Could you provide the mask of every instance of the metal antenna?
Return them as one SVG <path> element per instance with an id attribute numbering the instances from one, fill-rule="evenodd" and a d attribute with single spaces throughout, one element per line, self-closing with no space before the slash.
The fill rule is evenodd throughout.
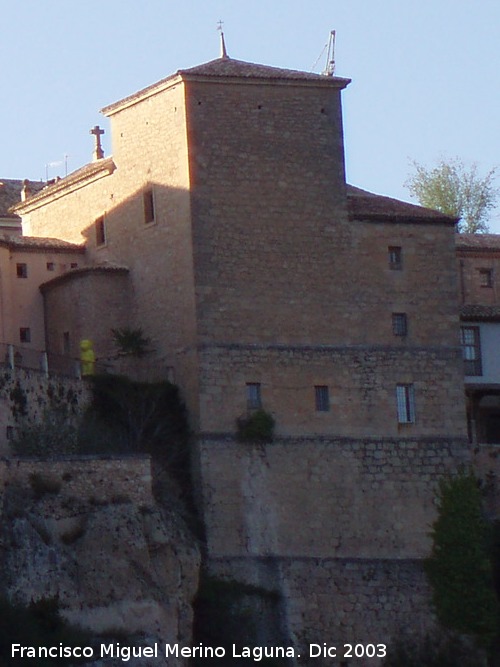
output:
<path id="1" fill-rule="evenodd" d="M 325 69 L 322 73 L 326 76 L 333 76 L 335 71 L 335 44 L 336 30 L 331 30 L 328 45 L 327 60 Z"/>

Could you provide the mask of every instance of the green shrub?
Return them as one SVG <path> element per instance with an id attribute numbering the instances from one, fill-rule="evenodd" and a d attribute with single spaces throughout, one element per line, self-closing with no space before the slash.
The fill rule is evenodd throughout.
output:
<path id="1" fill-rule="evenodd" d="M 90 635 L 71 626 L 62 619 L 59 612 L 59 603 L 57 598 L 43 598 L 36 602 L 32 602 L 27 608 L 13 604 L 4 598 L 0 598 L 0 666 L 5 667 L 47 667 L 82 664 L 87 659 L 65 658 L 30 658 L 12 657 L 12 644 L 17 643 L 23 646 L 43 647 L 63 645 L 73 647 L 90 645 L 91 639 Z"/>
<path id="2" fill-rule="evenodd" d="M 272 442 L 274 435 L 275 420 L 270 413 L 262 409 L 259 409 L 247 416 L 241 417 L 237 419 L 237 439 L 244 442 L 258 442 L 263 443 Z"/>
<path id="3" fill-rule="evenodd" d="M 438 619 L 445 628 L 475 638 L 479 645 L 485 647 L 490 646 L 498 631 L 500 611 L 494 588 L 493 571 L 490 552 L 492 543 L 491 527 L 486 521 L 483 515 L 478 481 L 472 473 L 462 472 L 456 476 L 443 479 L 440 484 L 438 498 L 438 516 L 432 527 L 433 545 L 431 555 L 425 564 L 427 575 L 433 590 L 433 601 Z"/>
<path id="4" fill-rule="evenodd" d="M 388 648 L 388 655 L 383 663 L 383 667 L 484 667 L 486 657 L 482 653 L 457 636 L 445 638 L 437 636 L 427 636 L 422 639 L 403 640 Z"/>

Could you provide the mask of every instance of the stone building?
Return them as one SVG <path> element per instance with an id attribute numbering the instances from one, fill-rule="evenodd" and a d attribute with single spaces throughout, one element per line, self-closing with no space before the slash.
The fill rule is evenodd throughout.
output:
<path id="1" fill-rule="evenodd" d="M 283 633 L 300 645 L 308 641 L 387 641 L 401 627 L 421 630 L 428 620 L 428 593 L 420 562 L 428 554 L 436 479 L 468 458 L 457 298 L 454 220 L 438 213 L 349 186 L 345 181 L 341 93 L 350 80 L 247 63 L 225 57 L 181 71 L 102 110 L 111 122 L 113 156 L 106 158 L 96 149 L 95 161 L 13 207 L 26 234 L 61 239 L 84 258 L 83 266 L 42 282 L 47 353 L 76 355 L 79 339 L 92 338 L 98 356 L 108 354 L 111 327 L 139 327 L 152 340 L 158 372 L 174 373 L 187 403 L 196 440 L 195 462 L 200 506 L 206 526 L 208 566 L 213 573 L 276 590 L 282 597 Z M 256 445 L 235 440 L 236 419 L 262 407 L 273 415 L 277 426 L 274 442 Z"/>
<path id="2" fill-rule="evenodd" d="M 474 443 L 500 443 L 500 363 L 498 352 L 500 341 L 500 296 L 498 282 L 500 266 L 500 235 L 490 234 L 473 235 L 469 234 L 460 234 L 457 238 L 457 253 L 460 295 L 461 336 L 464 358 L 465 387 L 470 441 Z"/>

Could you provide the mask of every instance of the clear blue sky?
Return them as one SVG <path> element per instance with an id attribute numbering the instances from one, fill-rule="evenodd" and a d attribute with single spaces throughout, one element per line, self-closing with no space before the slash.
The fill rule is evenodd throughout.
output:
<path id="1" fill-rule="evenodd" d="M 229 55 L 238 59 L 310 71 L 324 48 L 331 28 L 337 31 L 336 53 L 337 75 L 353 78 L 343 97 L 347 172 L 350 183 L 383 194 L 409 200 L 404 184 L 410 170 L 410 158 L 430 166 L 442 156 L 477 162 L 483 172 L 500 163 L 500 66 L 500 0 L 250 0 L 243 2 L 224 0 L 140 0 L 86 0 L 82 3 L 65 0 L 28 0 L 3 4 L 1 13 L 0 76 L 2 80 L 0 177 L 44 179 L 48 163 L 48 176 L 64 175 L 64 155 L 68 155 L 69 172 L 90 161 L 93 143 L 88 130 L 96 124 L 109 128 L 99 109 L 182 68 L 213 59 L 219 55 L 217 23 L 222 18 Z M 491 230 L 500 232 L 500 209 L 492 213 Z M 110 151 L 109 132 L 103 141 L 107 155 Z M 323 69 L 326 57 L 324 53 L 314 71 Z"/>

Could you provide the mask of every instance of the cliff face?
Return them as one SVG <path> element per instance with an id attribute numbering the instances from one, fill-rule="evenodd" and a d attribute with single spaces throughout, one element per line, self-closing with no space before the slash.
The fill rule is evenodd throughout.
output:
<path id="1" fill-rule="evenodd" d="M 102 633 L 119 634 L 122 643 L 163 642 L 185 644 L 191 640 L 192 616 L 191 603 L 198 585 L 199 555 L 197 544 L 177 513 L 162 510 L 152 498 L 148 458 L 101 460 L 96 459 L 49 462 L 12 462 L 3 464 L 4 488 L 2 507 L 1 538 L 3 548 L 1 574 L 4 590 L 10 600 L 27 605 L 33 600 L 58 597 L 62 615 L 73 624 L 82 626 L 97 635 Z"/>

